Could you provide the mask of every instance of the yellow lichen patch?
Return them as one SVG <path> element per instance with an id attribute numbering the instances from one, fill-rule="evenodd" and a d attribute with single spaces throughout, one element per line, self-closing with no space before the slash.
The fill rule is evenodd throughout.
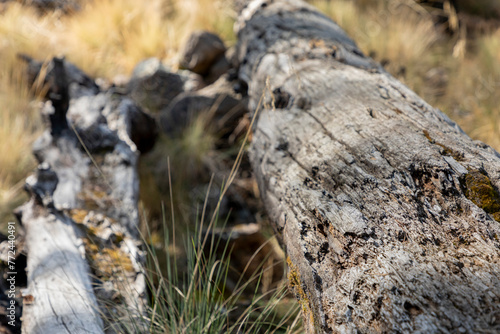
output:
<path id="1" fill-rule="evenodd" d="M 463 154 L 447 146 L 436 141 L 432 138 L 427 130 L 423 130 L 423 133 L 430 143 L 441 147 L 444 150 L 440 153 L 445 156 L 449 156 L 453 157 L 456 161 L 463 161 Z"/>
<path id="2" fill-rule="evenodd" d="M 103 254 L 107 255 L 112 260 L 114 265 L 116 265 L 124 271 L 129 272 L 134 270 L 132 263 L 128 255 L 119 249 L 117 248 L 113 248 L 115 249 L 107 249 L 103 250 Z"/>
<path id="3" fill-rule="evenodd" d="M 87 254 L 92 255 L 90 254 L 95 255 L 99 250 L 98 246 L 94 243 L 93 243 L 88 239 L 84 239 L 85 248 L 87 252 Z"/>
<path id="4" fill-rule="evenodd" d="M 465 177 L 466 197 L 479 207 L 491 215 L 495 220 L 500 222 L 500 197 L 498 191 L 493 186 L 488 176 L 478 170 L 469 170 L 469 173 Z"/>
<path id="5" fill-rule="evenodd" d="M 427 130 L 423 130 L 423 133 L 424 135 L 428 140 L 431 144 L 434 144 L 435 142 L 431 137 L 428 131 Z"/>
<path id="6" fill-rule="evenodd" d="M 287 262 L 289 269 L 288 278 L 290 287 L 293 291 L 301 306 L 303 314 L 313 326 L 314 324 L 314 315 L 312 311 L 309 299 L 306 293 L 302 287 L 301 279 L 300 278 L 300 274 L 297 269 L 297 268 L 293 263 L 289 257 L 287 257 Z"/>
<path id="7" fill-rule="evenodd" d="M 91 226 L 86 226 L 86 231 L 87 235 L 91 237 L 94 236 L 98 235 L 99 231 L 97 227 Z"/>
<path id="8" fill-rule="evenodd" d="M 108 195 L 107 194 L 105 191 L 99 190 L 94 190 L 93 192 L 93 196 L 99 199 L 101 199 Z"/>
<path id="9" fill-rule="evenodd" d="M 94 271 L 97 276 L 104 279 L 114 277 L 118 273 L 131 272 L 135 271 L 133 265 L 128 255 L 117 248 L 106 248 L 100 251 L 96 251 L 97 246 L 96 248 L 91 248 L 95 251 L 90 254 L 91 258 L 92 267 Z"/>
<path id="10" fill-rule="evenodd" d="M 295 266 L 291 261 L 290 257 L 287 257 L 287 262 L 289 269 L 288 277 L 290 286 L 294 289 L 297 287 L 300 287 L 300 276 Z"/>
<path id="11" fill-rule="evenodd" d="M 80 209 L 72 209 L 69 211 L 69 215 L 72 220 L 76 223 L 79 224 L 83 224 L 85 218 L 88 214 L 89 212 L 88 210 Z"/>

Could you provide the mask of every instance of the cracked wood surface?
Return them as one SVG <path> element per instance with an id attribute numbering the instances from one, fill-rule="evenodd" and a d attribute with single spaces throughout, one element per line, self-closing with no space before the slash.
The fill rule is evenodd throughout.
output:
<path id="1" fill-rule="evenodd" d="M 22 221 L 26 226 L 26 237 L 25 241 L 28 248 L 28 265 L 26 270 L 28 274 L 28 289 L 23 292 L 23 304 L 22 331 L 29 334 L 46 333 L 104 333 L 98 305 L 89 277 L 89 269 L 82 251 L 83 245 L 71 221 L 62 215 L 38 208 L 33 199 L 23 207 Z"/>
<path id="2" fill-rule="evenodd" d="M 259 113 L 250 149 L 251 161 L 267 211 L 288 255 L 290 285 L 301 302 L 307 333 L 471 333 L 500 331 L 500 223 L 500 154 L 485 144 L 471 139 L 452 121 L 382 69 L 379 64 L 362 54 L 355 44 L 335 23 L 301 1 L 258 0 L 245 2 L 235 26 L 238 36 L 239 77 L 248 83 L 251 109 L 255 110 L 263 93 L 263 107 Z"/>
<path id="3" fill-rule="evenodd" d="M 138 152 L 130 137 L 133 132 L 134 117 L 141 117 L 141 112 L 130 99 L 108 92 L 97 92 L 80 85 L 74 86 L 67 84 L 64 68 L 64 60 L 55 58 L 52 63 L 56 75 L 52 76 L 50 100 L 44 108 L 51 127 L 34 144 L 33 151 L 39 163 L 36 173 L 26 179 L 26 189 L 31 196 L 31 200 L 19 208 L 16 213 L 25 231 L 25 244 L 27 255 L 27 267 L 28 287 L 23 293 L 22 331 L 29 334 L 64 333 L 122 333 L 122 323 L 130 323 L 139 331 L 147 331 L 143 319 L 146 302 L 146 285 L 143 266 L 145 260 L 138 234 L 138 183 L 137 166 Z"/>

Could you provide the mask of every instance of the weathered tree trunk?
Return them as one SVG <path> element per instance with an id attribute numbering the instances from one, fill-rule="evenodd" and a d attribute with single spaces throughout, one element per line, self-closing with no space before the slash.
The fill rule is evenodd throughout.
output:
<path id="1" fill-rule="evenodd" d="M 344 333 L 491 333 L 500 331 L 500 195 L 500 155 L 485 144 L 472 140 L 452 121 L 382 69 L 377 63 L 365 56 L 337 25 L 310 6 L 298 0 L 251 0 L 240 13 L 236 26 L 239 39 L 240 78 L 248 83 L 252 109 L 256 108 L 260 98 L 264 93 L 264 107 L 260 110 L 250 150 L 251 160 L 263 199 L 274 227 L 281 237 L 288 256 L 290 284 L 301 303 L 307 332 Z"/>
<path id="2" fill-rule="evenodd" d="M 135 326 L 138 332 L 145 332 L 146 328 L 143 320 L 146 298 L 146 287 L 143 267 L 144 255 L 139 249 L 137 202 L 138 198 L 137 149 L 131 138 L 134 133 L 133 124 L 145 116 L 129 99 L 109 93 L 98 93 L 74 82 L 66 73 L 63 60 L 55 58 L 50 64 L 49 97 L 51 103 L 46 104 L 51 128 L 34 144 L 34 153 L 40 163 L 37 173 L 27 179 L 26 187 L 32 199 L 17 210 L 17 215 L 26 233 L 28 287 L 24 293 L 23 322 L 22 327 L 23 333 L 105 333 L 123 332 L 121 321 L 116 321 L 119 316 L 128 327 Z M 143 131 L 151 134 L 155 131 L 150 128 Z"/>

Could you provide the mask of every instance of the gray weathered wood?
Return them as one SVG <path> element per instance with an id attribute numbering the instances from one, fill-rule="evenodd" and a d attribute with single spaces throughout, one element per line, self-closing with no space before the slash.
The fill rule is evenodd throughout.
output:
<path id="1" fill-rule="evenodd" d="M 37 173 L 27 179 L 26 187 L 32 199 L 16 211 L 26 233 L 27 268 L 28 286 L 24 294 L 23 322 L 22 327 L 23 333 L 121 333 L 122 324 L 136 327 L 139 332 L 145 332 L 144 316 L 146 301 L 146 285 L 143 266 L 144 258 L 138 237 L 138 181 L 137 168 L 138 150 L 131 138 L 138 135 L 133 122 L 141 117 L 142 111 L 128 98 L 108 92 L 98 93 L 81 85 L 68 88 L 64 68 L 64 60 L 53 59 L 54 73 L 49 84 L 51 93 L 44 109 L 51 127 L 34 143 L 34 153 L 40 164 Z"/>
<path id="2" fill-rule="evenodd" d="M 281 237 L 288 256 L 290 284 L 302 305 L 307 333 L 491 333 L 500 331 L 500 195 L 500 155 L 485 144 L 472 140 L 452 121 L 382 69 L 377 63 L 362 54 L 355 44 L 337 25 L 310 6 L 298 0 L 257 0 L 246 2 L 236 23 L 241 79 L 248 83 L 252 110 L 256 109 L 260 98 L 264 93 L 264 106 L 259 113 L 250 150 L 251 162 L 272 224 Z"/>
<path id="3" fill-rule="evenodd" d="M 104 333 L 99 309 L 89 277 L 89 269 L 84 256 L 83 245 L 71 221 L 63 215 L 52 213 L 38 207 L 33 199 L 23 207 L 22 220 L 27 231 L 26 236 L 27 251 L 29 255 L 27 268 L 28 278 L 28 289 L 23 292 L 24 303 L 23 322 L 22 329 L 24 333 Z"/>

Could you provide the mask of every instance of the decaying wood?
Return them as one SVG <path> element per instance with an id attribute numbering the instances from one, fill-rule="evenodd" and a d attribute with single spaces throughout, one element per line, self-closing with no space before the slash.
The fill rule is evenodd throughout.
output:
<path id="1" fill-rule="evenodd" d="M 29 288 L 23 292 L 24 303 L 22 333 L 104 333 L 98 306 L 89 277 L 89 269 L 85 260 L 83 252 L 79 245 L 83 246 L 71 221 L 65 216 L 42 209 L 33 200 L 23 207 L 22 220 L 27 229 L 26 239 L 29 255 L 27 269 L 29 280 L 28 284 Z"/>
<path id="2" fill-rule="evenodd" d="M 134 124 L 142 119 L 141 110 L 128 98 L 108 92 L 98 93 L 82 85 L 69 88 L 66 79 L 64 60 L 55 58 L 52 63 L 54 74 L 49 85 L 49 99 L 44 108 L 51 126 L 34 145 L 34 153 L 40 164 L 37 173 L 27 179 L 26 187 L 32 199 L 17 210 L 17 215 L 26 233 L 28 287 L 24 294 L 23 322 L 22 327 L 24 333 L 109 333 L 122 332 L 120 322 L 135 326 L 139 333 L 145 331 L 143 319 L 146 299 L 146 287 L 143 267 L 144 253 L 139 249 L 138 230 L 138 178 L 136 169 L 138 156 L 137 148 L 131 137 L 154 132 L 150 129 L 134 129 Z M 113 321 L 122 316 L 121 321 Z"/>
<path id="3" fill-rule="evenodd" d="M 248 83 L 252 110 L 256 108 L 260 98 L 264 93 L 264 104 L 255 127 L 250 151 L 252 164 L 266 208 L 288 254 L 289 280 L 302 306 L 307 333 L 491 333 L 500 331 L 500 195 L 500 155 L 485 144 L 472 140 L 452 121 L 382 69 L 377 63 L 362 54 L 355 44 L 337 25 L 310 6 L 298 0 L 248 0 L 236 24 L 239 41 L 240 78 Z"/>

